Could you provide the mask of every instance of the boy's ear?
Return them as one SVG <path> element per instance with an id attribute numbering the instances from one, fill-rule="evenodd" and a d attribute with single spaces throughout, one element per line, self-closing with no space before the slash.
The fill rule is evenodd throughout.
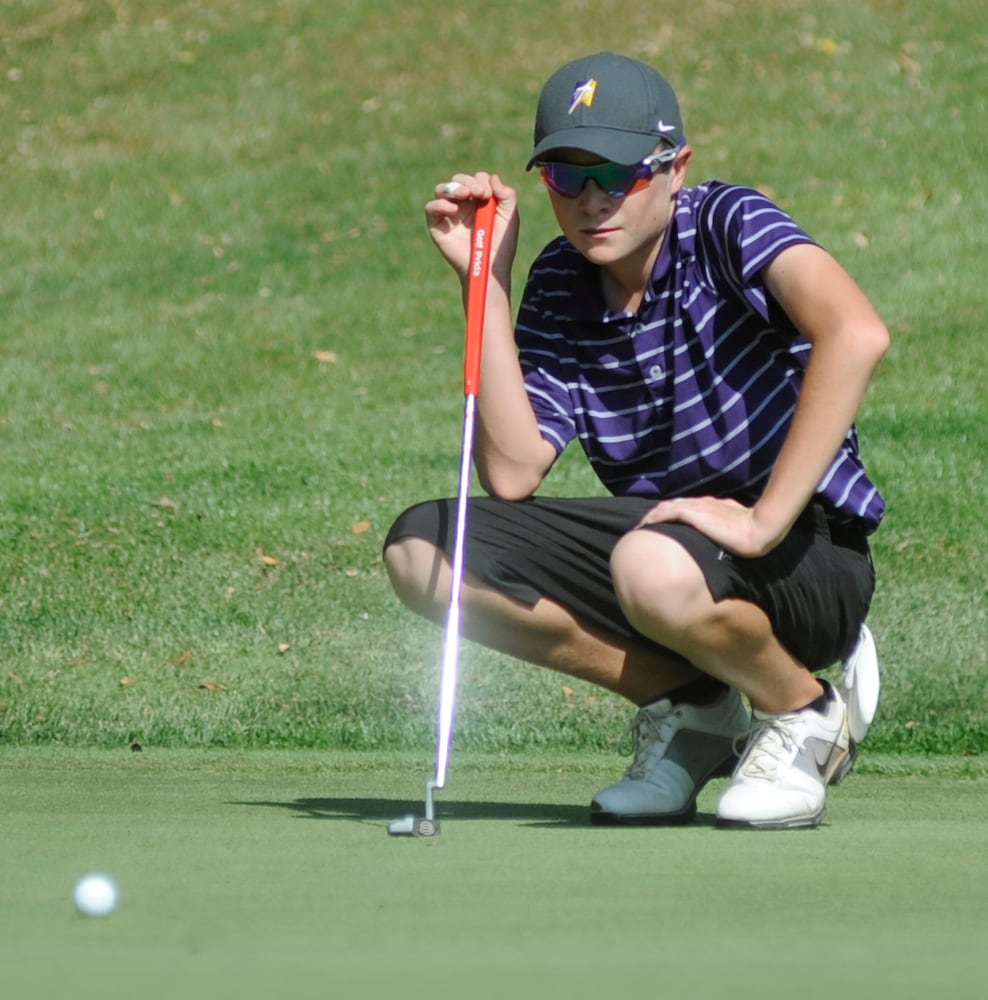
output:
<path id="1" fill-rule="evenodd" d="M 675 192 L 681 189 L 685 182 L 688 170 L 688 165 L 693 153 L 692 147 L 688 144 L 684 144 L 672 166 L 672 175 L 673 191 Z"/>

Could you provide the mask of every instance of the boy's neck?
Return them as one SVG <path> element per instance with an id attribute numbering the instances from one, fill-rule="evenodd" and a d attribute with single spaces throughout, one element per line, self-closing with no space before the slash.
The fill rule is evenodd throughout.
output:
<path id="1" fill-rule="evenodd" d="M 622 285 L 609 269 L 601 268 L 601 285 L 608 312 L 613 314 L 630 313 L 636 313 L 644 296 L 644 286 L 629 289 Z"/>
<path id="2" fill-rule="evenodd" d="M 646 289 L 650 281 L 662 242 L 661 238 L 645 257 L 631 258 L 609 265 L 601 267 L 601 285 L 607 309 L 613 313 L 636 313 L 643 301 Z"/>

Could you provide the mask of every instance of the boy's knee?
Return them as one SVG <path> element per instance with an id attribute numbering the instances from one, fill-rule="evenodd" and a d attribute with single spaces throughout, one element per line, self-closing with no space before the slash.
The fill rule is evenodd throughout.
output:
<path id="1" fill-rule="evenodd" d="M 429 616 L 435 605 L 440 602 L 438 591 L 443 574 L 444 554 L 431 543 L 417 537 L 406 536 L 389 543 L 384 550 L 384 562 L 392 587 L 402 603 L 417 613 Z"/>
<path id="2" fill-rule="evenodd" d="M 390 580 L 394 589 L 401 596 L 403 591 L 413 585 L 416 577 L 415 570 L 416 562 L 415 551 L 417 547 L 414 543 L 416 539 L 405 537 L 390 543 L 384 550 L 384 562 Z"/>
<path id="3" fill-rule="evenodd" d="M 633 626 L 646 634 L 653 634 L 657 628 L 677 630 L 691 625 L 700 607 L 710 603 L 703 572 L 687 551 L 673 539 L 653 531 L 635 530 L 624 536 L 614 548 L 610 563 L 613 583 L 621 608 Z"/>

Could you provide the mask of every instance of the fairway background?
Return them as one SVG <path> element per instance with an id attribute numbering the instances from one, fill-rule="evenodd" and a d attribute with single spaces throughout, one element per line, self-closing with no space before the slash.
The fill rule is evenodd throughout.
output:
<path id="1" fill-rule="evenodd" d="M 880 644 L 884 703 L 867 745 L 870 752 L 982 753 L 988 741 L 984 554 L 988 547 L 985 295 L 986 11 L 983 3 L 854 2 L 536 3 L 513 0 L 486 7 L 397 2 L 20 2 L 0 4 L 0 172 L 4 237 L 0 244 L 0 444 L 0 741 L 32 744 L 419 749 L 433 743 L 439 634 L 398 607 L 382 573 L 379 546 L 392 517 L 414 500 L 455 490 L 461 399 L 462 321 L 456 283 L 428 244 L 421 211 L 434 183 L 458 169 L 493 168 L 519 187 L 524 225 L 517 277 L 555 228 L 538 179 L 524 172 L 537 89 L 558 62 L 608 46 L 659 64 L 679 88 L 695 156 L 691 178 L 723 177 L 765 189 L 850 268 L 889 323 L 894 339 L 860 419 L 865 459 L 889 499 L 889 516 L 874 542 L 880 582 L 870 622 Z M 465 655 L 456 745 L 474 750 L 609 749 L 628 724 L 626 708 L 596 691 L 471 648 Z M 578 454 L 565 456 L 546 487 L 555 494 L 600 492 Z"/>

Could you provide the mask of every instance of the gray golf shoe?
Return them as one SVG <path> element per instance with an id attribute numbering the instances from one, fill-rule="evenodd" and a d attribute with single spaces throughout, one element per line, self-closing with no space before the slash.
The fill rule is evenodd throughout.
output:
<path id="1" fill-rule="evenodd" d="M 676 825 L 688 823 L 695 817 L 697 795 L 704 785 L 714 777 L 730 776 L 737 761 L 734 743 L 741 744 L 751 725 L 748 709 L 735 689 L 730 689 L 709 705 L 674 704 L 665 698 L 640 709 L 633 723 L 633 760 L 622 781 L 604 788 L 594 796 L 591 805 L 591 823 L 595 825 Z"/>

